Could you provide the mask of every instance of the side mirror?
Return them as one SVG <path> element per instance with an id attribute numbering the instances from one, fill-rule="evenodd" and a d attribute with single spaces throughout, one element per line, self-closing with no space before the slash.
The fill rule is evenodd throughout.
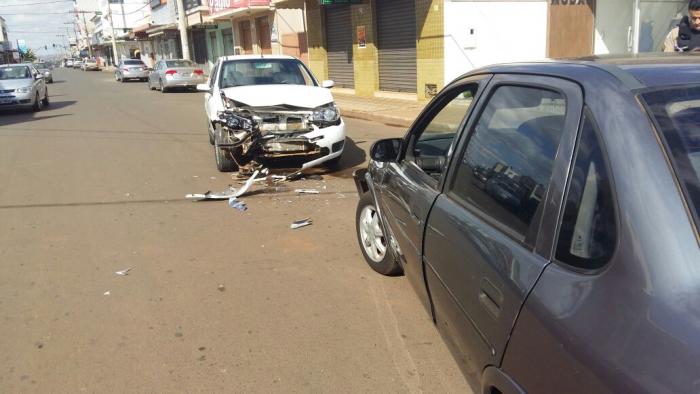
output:
<path id="1" fill-rule="evenodd" d="M 44 77 L 44 75 L 40 73 L 35 74 L 34 76 L 36 80 L 43 79 Z"/>
<path id="2" fill-rule="evenodd" d="M 393 162 L 397 161 L 400 153 L 403 142 L 403 139 L 397 138 L 392 138 L 390 139 L 384 139 L 376 141 L 370 148 L 370 156 L 372 160 L 379 162 Z"/>
<path id="3" fill-rule="evenodd" d="M 208 84 L 197 84 L 197 87 L 196 87 L 198 91 L 207 92 L 211 92 L 211 90 Z"/>
<path id="4" fill-rule="evenodd" d="M 329 88 L 329 89 L 334 87 L 334 81 L 330 80 L 324 80 L 322 83 L 322 87 L 325 88 Z"/>

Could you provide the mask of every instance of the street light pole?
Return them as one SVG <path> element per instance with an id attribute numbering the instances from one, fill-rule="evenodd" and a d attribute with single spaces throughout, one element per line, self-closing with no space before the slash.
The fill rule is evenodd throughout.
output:
<path id="1" fill-rule="evenodd" d="M 94 58 L 93 57 L 91 46 L 91 41 L 90 34 L 89 34 L 85 18 L 85 11 L 82 11 L 81 14 L 82 14 L 83 22 L 85 28 L 85 32 L 87 40 L 89 54 L 90 58 Z"/>
<path id="2" fill-rule="evenodd" d="M 185 10 L 183 0 L 176 0 L 178 13 L 178 28 L 179 28 L 183 57 L 185 59 L 190 60 L 189 45 L 188 41 L 187 28 L 187 23 Z"/>

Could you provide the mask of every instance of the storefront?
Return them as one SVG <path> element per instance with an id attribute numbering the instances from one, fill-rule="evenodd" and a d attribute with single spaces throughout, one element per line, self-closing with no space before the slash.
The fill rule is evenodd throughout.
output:
<path id="1" fill-rule="evenodd" d="M 416 10 L 414 1 L 396 0 L 383 0 L 376 2 L 376 19 L 379 74 L 379 89 L 385 91 L 416 92 L 417 83 L 416 46 L 417 39 L 416 32 Z"/>
<path id="2" fill-rule="evenodd" d="M 344 88 L 354 88 L 353 36 L 351 9 L 350 5 L 332 5 L 323 7 L 326 42 L 328 78 L 334 81 L 336 86 Z"/>
<path id="3" fill-rule="evenodd" d="M 211 2 L 209 7 L 210 15 L 206 20 L 218 24 L 219 28 L 215 34 L 209 33 L 208 40 L 208 47 L 213 56 L 209 59 L 214 59 L 219 56 L 227 55 L 261 53 L 271 53 L 271 22 L 274 18 L 274 9 L 271 5 L 269 0 L 231 0 L 224 2 Z"/>
<path id="4" fill-rule="evenodd" d="M 234 46 L 232 34 L 232 26 L 230 21 L 220 21 L 205 31 L 204 35 L 207 52 L 207 58 L 208 68 L 211 68 L 219 57 L 221 56 L 234 54 Z"/>

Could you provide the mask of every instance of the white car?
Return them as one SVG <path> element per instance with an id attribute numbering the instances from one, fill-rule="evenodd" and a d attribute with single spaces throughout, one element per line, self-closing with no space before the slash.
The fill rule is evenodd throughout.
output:
<path id="1" fill-rule="evenodd" d="M 337 165 L 343 153 L 345 141 L 345 125 L 331 93 L 332 81 L 324 81 L 321 85 L 300 60 L 290 56 L 239 55 L 219 58 L 211 71 L 208 82 L 197 86 L 198 90 L 206 92 L 204 97 L 210 143 L 214 144 L 217 167 L 220 171 L 234 171 L 240 166 L 262 164 L 268 161 L 284 158 L 301 159 L 302 169 L 323 164 L 329 168 Z"/>

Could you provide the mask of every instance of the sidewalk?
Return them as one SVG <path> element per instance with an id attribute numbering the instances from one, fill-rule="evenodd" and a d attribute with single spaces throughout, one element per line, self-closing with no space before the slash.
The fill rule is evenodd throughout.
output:
<path id="1" fill-rule="evenodd" d="M 392 98 L 366 97 L 359 97 L 355 95 L 333 91 L 334 99 L 340 110 L 343 117 L 362 119 L 386 124 L 387 125 L 408 128 L 414 120 L 427 103 L 413 100 Z"/>

